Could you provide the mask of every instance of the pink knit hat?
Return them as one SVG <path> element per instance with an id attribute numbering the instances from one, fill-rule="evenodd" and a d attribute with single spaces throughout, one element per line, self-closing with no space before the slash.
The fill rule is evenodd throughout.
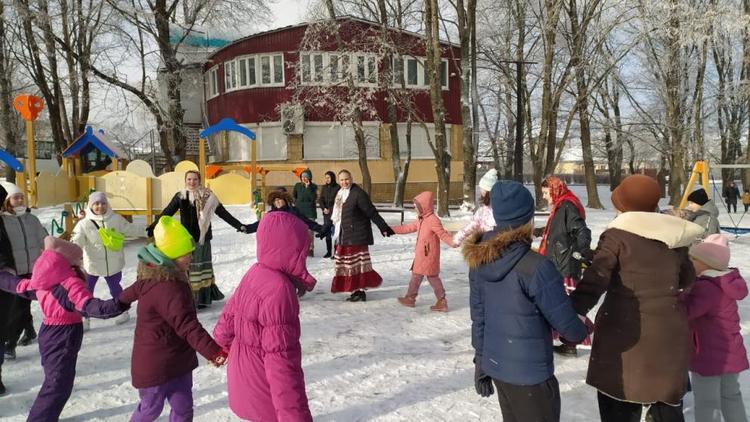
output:
<path id="1" fill-rule="evenodd" d="M 689 251 L 690 256 L 704 263 L 714 269 L 719 270 L 727 270 L 729 265 L 730 255 L 730 250 L 728 246 L 728 238 L 720 234 L 713 234 L 706 237 L 704 241 L 691 247 Z"/>
<path id="2" fill-rule="evenodd" d="M 71 266 L 76 266 L 80 265 L 83 258 L 83 251 L 78 245 L 52 236 L 48 236 L 44 238 L 44 246 L 45 250 L 50 250 L 58 253 L 64 257 L 69 262 Z"/>

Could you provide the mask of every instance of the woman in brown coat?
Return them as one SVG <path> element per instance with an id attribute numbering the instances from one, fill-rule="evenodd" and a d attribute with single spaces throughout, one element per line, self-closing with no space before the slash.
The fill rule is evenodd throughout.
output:
<path id="1" fill-rule="evenodd" d="M 639 421 L 644 405 L 650 405 L 648 413 L 654 422 L 683 421 L 681 404 L 688 382 L 688 369 L 691 347 L 686 313 L 678 298 L 679 292 L 694 281 L 695 273 L 688 256 L 688 247 L 703 231 L 702 227 L 676 217 L 655 212 L 661 195 L 659 186 L 653 178 L 636 174 L 625 179 L 612 194 L 612 203 L 620 213 L 601 236 L 591 265 L 584 273 L 583 278 L 571 296 L 576 311 L 582 316 L 592 309 L 606 291 L 606 296 L 596 316 L 596 328 L 586 382 L 597 389 L 600 415 L 603 422 Z"/>

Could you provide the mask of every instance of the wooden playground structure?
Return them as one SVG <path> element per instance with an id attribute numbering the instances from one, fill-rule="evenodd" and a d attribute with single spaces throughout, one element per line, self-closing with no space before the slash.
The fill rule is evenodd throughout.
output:
<path id="1" fill-rule="evenodd" d="M 189 170 L 199 171 L 206 186 L 212 190 L 223 204 L 230 205 L 247 204 L 254 207 L 258 218 L 265 210 L 264 199 L 267 195 L 266 176 L 271 172 L 292 172 L 297 178 L 305 168 L 298 165 L 257 165 L 255 151 L 255 133 L 227 118 L 202 132 L 199 144 L 199 164 L 184 160 L 177 164 L 174 171 L 155 176 L 150 165 L 141 159 L 127 163 L 127 155 L 109 139 L 103 130 L 90 127 L 63 152 L 62 168 L 56 175 L 46 172 L 36 173 L 33 123 L 44 106 L 42 98 L 29 95 L 21 95 L 15 99 L 14 105 L 26 123 L 27 149 L 27 158 L 22 161 L 0 149 L 0 159 L 16 170 L 16 182 L 26 195 L 29 206 L 34 208 L 63 205 L 64 209 L 60 221 L 53 221 L 52 233 L 63 236 L 69 235 L 76 222 L 80 210 L 85 208 L 88 195 L 93 190 L 105 192 L 113 210 L 127 217 L 143 216 L 149 224 L 170 201 L 175 193 L 184 188 L 184 173 Z M 205 139 L 214 134 L 225 136 L 226 131 L 237 131 L 247 136 L 252 145 L 253 157 L 251 165 L 233 164 L 206 164 Z M 88 154 L 107 160 L 97 162 L 101 168 L 85 173 Z"/>

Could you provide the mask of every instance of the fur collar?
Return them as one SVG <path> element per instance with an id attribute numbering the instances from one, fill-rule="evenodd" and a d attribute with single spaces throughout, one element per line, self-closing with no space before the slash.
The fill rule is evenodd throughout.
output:
<path id="1" fill-rule="evenodd" d="M 153 282 L 178 281 L 188 282 L 188 278 L 187 273 L 179 270 L 175 267 L 158 266 L 153 264 L 148 264 L 143 262 L 139 262 L 137 270 L 137 280 L 147 280 Z"/>
<path id="2" fill-rule="evenodd" d="M 649 212 L 628 212 L 621 214 L 608 225 L 608 229 L 619 229 L 636 235 L 645 238 L 662 242 L 672 249 L 689 246 L 693 244 L 704 232 L 704 228 L 699 225 L 679 218 L 671 215 Z"/>
<path id="3" fill-rule="evenodd" d="M 470 269 L 473 269 L 492 262 L 502 257 L 507 247 L 515 243 L 520 242 L 531 243 L 531 233 L 528 226 L 525 225 L 509 231 L 495 231 L 484 233 L 488 238 L 482 242 L 483 233 L 480 231 L 476 231 L 469 235 L 464 243 L 463 252 L 464 259 L 467 263 Z"/>

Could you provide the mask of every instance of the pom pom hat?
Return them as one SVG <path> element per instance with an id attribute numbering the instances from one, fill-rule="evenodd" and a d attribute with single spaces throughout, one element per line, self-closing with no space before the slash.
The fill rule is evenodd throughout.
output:
<path id="1" fill-rule="evenodd" d="M 479 185 L 480 189 L 488 192 L 491 191 L 498 179 L 497 173 L 497 169 L 489 169 L 480 180 Z"/>
<path id="2" fill-rule="evenodd" d="M 691 247 L 689 251 L 690 256 L 704 263 L 714 269 L 722 271 L 727 270 L 729 266 L 730 254 L 730 250 L 728 244 L 728 238 L 720 234 L 713 234 L 706 237 L 704 241 Z"/>

